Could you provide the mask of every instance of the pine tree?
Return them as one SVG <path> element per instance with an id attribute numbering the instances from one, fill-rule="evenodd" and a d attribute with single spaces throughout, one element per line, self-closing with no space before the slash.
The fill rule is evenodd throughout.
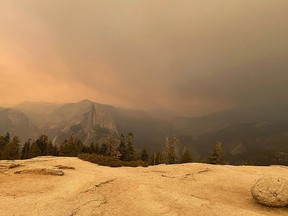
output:
<path id="1" fill-rule="evenodd" d="M 37 146 L 38 144 L 38 148 L 39 148 L 41 153 L 39 154 L 43 156 L 46 155 L 47 155 L 47 148 L 49 143 L 48 142 L 48 137 L 46 135 L 41 135 L 36 141 Z"/>
<path id="2" fill-rule="evenodd" d="M 3 159 L 3 155 L 2 157 L 3 151 L 5 147 L 10 141 L 10 134 L 8 133 L 4 136 L 0 136 L 0 159 Z"/>
<path id="3" fill-rule="evenodd" d="M 128 138 L 127 149 L 126 156 L 124 160 L 127 161 L 133 161 L 134 159 L 134 155 L 135 151 L 132 144 L 132 140 L 134 139 L 134 135 L 130 132 L 127 137 Z"/>
<path id="4" fill-rule="evenodd" d="M 51 141 L 49 141 L 46 148 L 46 155 L 48 155 L 53 156 L 54 154 L 54 147 Z"/>
<path id="5" fill-rule="evenodd" d="M 36 157 L 41 155 L 41 151 L 38 146 L 38 145 L 34 140 L 31 145 L 30 150 L 28 156 L 29 154 L 28 158 L 31 158 Z"/>
<path id="6" fill-rule="evenodd" d="M 141 154 L 140 159 L 145 162 L 148 162 L 149 158 L 149 156 L 146 150 L 144 148 L 141 152 Z"/>
<path id="7" fill-rule="evenodd" d="M 10 142 L 10 133 L 8 131 L 5 136 L 6 141 L 9 142 Z"/>
<path id="8" fill-rule="evenodd" d="M 106 142 L 105 142 L 107 146 L 108 150 L 107 155 L 113 157 L 115 157 L 116 159 L 117 155 L 118 149 L 117 150 L 118 144 L 114 137 L 113 136 L 109 136 L 106 140 Z"/>
<path id="9" fill-rule="evenodd" d="M 213 148 L 212 155 L 212 156 L 208 158 L 208 163 L 215 164 L 224 164 L 224 158 L 223 154 L 222 143 L 220 142 L 216 142 Z"/>
<path id="10" fill-rule="evenodd" d="M 119 159 L 123 161 L 125 160 L 127 153 L 127 147 L 125 141 L 125 136 L 122 134 L 121 133 L 120 139 L 120 143 L 118 147 L 118 151 L 120 152 L 120 156 Z"/>
<path id="11" fill-rule="evenodd" d="M 93 153 L 99 154 L 99 145 L 100 144 L 96 143 L 94 148 L 94 152 Z"/>
<path id="12" fill-rule="evenodd" d="M 53 145 L 53 156 L 59 156 L 59 149 L 57 145 L 55 145 L 57 144 Z"/>
<path id="13" fill-rule="evenodd" d="M 68 144 L 67 146 L 68 141 L 66 138 L 64 141 L 60 146 L 59 151 L 59 155 L 62 156 L 67 156 L 69 152 L 68 151 Z"/>
<path id="14" fill-rule="evenodd" d="M 102 155 L 107 156 L 108 152 L 108 148 L 106 144 L 104 143 L 103 143 L 100 148 L 99 150 L 99 154 Z"/>
<path id="15" fill-rule="evenodd" d="M 191 163 L 192 161 L 192 157 L 190 152 L 189 149 L 188 150 L 185 146 L 181 160 L 181 163 Z"/>
<path id="16" fill-rule="evenodd" d="M 31 145 L 31 141 L 30 139 L 26 142 L 25 143 L 22 149 L 21 155 L 21 159 L 27 159 L 29 158 L 29 154 Z"/>
<path id="17" fill-rule="evenodd" d="M 72 135 L 71 137 L 65 145 L 65 149 L 66 155 L 64 156 L 72 157 L 76 157 L 81 153 L 83 149 L 83 145 L 82 142 L 76 137 L 75 139 Z"/>
<path id="18" fill-rule="evenodd" d="M 164 153 L 158 152 L 155 154 L 154 155 L 154 163 L 152 164 L 156 165 L 165 163 L 165 155 L 162 154 Z"/>
<path id="19" fill-rule="evenodd" d="M 95 153 L 95 147 L 93 143 L 91 143 L 88 151 L 90 154 Z"/>
<path id="20" fill-rule="evenodd" d="M 4 149 L 2 154 L 2 158 L 8 160 L 15 160 L 20 158 L 19 155 L 20 157 L 19 151 L 20 145 L 20 141 L 18 137 L 16 136 L 15 136 L 12 141 L 7 144 Z"/>
<path id="21" fill-rule="evenodd" d="M 163 147 L 163 152 L 162 154 L 164 159 L 164 163 L 169 164 L 173 164 L 178 163 L 179 159 L 179 151 L 178 153 L 179 140 L 175 137 L 174 136 L 171 140 L 168 135 L 165 137 L 165 141 Z"/>

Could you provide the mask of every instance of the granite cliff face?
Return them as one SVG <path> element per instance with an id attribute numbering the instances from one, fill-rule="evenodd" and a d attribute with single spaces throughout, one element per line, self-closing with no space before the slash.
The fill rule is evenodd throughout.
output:
<path id="1" fill-rule="evenodd" d="M 93 132 L 97 132 L 97 129 L 101 128 L 104 129 L 113 134 L 118 134 L 118 132 L 114 121 L 111 113 L 104 107 L 98 104 L 91 103 L 91 104 L 90 108 L 88 112 L 83 114 L 80 124 L 81 125 L 84 132 L 88 133 Z"/>
<path id="2" fill-rule="evenodd" d="M 35 125 L 33 125 L 26 115 L 20 111 L 14 109 L 6 108 L 0 108 L 0 134 L 5 134 L 9 132 L 11 136 L 19 136 L 19 138 L 23 140 L 27 140 L 30 138 L 36 138 L 37 134 L 38 134 L 38 130 Z"/>
<path id="3" fill-rule="evenodd" d="M 53 111 L 49 116 L 46 121 L 40 122 L 39 125 L 40 129 L 45 133 L 52 139 L 55 144 L 60 144 L 66 139 L 70 137 L 71 135 L 79 137 L 82 142 L 87 145 L 90 145 L 91 142 L 97 142 L 102 141 L 108 136 L 113 136 L 118 137 L 118 131 L 114 121 L 112 115 L 107 106 L 91 102 L 91 101 L 86 100 L 78 103 L 73 103 L 67 104 Z"/>

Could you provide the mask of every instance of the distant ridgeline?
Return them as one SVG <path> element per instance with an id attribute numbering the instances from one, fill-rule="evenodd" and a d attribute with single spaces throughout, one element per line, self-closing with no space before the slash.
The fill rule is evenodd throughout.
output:
<path id="1" fill-rule="evenodd" d="M 100 149 L 102 145 L 114 141 L 120 145 L 121 139 L 120 131 L 127 135 L 131 130 L 136 138 L 133 143 L 138 159 L 142 148 L 150 152 L 149 160 L 151 164 L 166 163 L 180 163 L 182 160 L 191 162 L 190 157 L 196 162 L 207 162 L 213 153 L 214 144 L 219 140 L 223 149 L 223 155 L 227 164 L 238 164 L 264 165 L 279 164 L 288 165 L 288 107 L 282 106 L 241 108 L 233 109 L 193 118 L 181 117 L 176 117 L 169 119 L 160 119 L 142 111 L 125 109 L 97 103 L 87 100 L 76 103 L 59 104 L 27 102 L 11 108 L 0 108 L 0 135 L 9 132 L 11 137 L 16 136 L 20 137 L 13 142 L 17 144 L 20 139 L 20 149 L 24 151 L 22 158 L 32 157 L 39 154 L 34 141 L 38 143 L 41 151 L 40 155 L 51 154 L 56 156 L 62 147 L 62 155 L 72 155 L 76 156 L 80 149 L 89 149 L 92 143 L 96 149 Z M 168 158 L 167 143 L 172 143 L 177 139 L 176 159 Z M 2 155 L 7 142 L 2 138 L 0 149 Z M 41 142 L 46 142 L 47 139 L 48 151 L 41 147 Z M 188 159 L 183 159 L 184 155 L 189 155 Z M 33 149 L 28 152 L 28 146 Z M 166 135 L 170 136 L 167 141 Z"/>
<path id="2" fill-rule="evenodd" d="M 146 149 L 135 149 L 133 145 L 134 136 L 132 132 L 125 136 L 121 133 L 119 140 L 114 138 L 113 136 L 108 137 L 101 145 L 98 143 L 91 143 L 90 146 L 85 146 L 78 137 L 72 136 L 64 141 L 60 146 L 54 145 L 52 143 L 46 135 L 42 135 L 35 140 L 30 139 L 21 146 L 20 143 L 20 139 L 15 135 L 12 139 L 9 133 L 6 133 L 6 135 L 0 136 L 0 160 L 8 160 L 27 159 L 39 156 L 54 156 L 77 157 L 100 165 L 117 166 L 142 166 L 164 164 L 174 164 L 196 162 L 215 164 L 228 164 L 225 161 L 223 151 L 223 146 L 221 142 L 217 142 L 213 145 L 210 153 L 205 159 L 197 160 L 193 159 L 191 152 L 188 148 L 184 148 L 183 152 L 179 152 L 180 143 L 176 137 L 172 137 L 166 136 L 162 146 L 161 151 L 158 151 L 149 155 Z M 280 152 L 271 156 L 260 151 L 261 153 L 257 161 L 263 161 L 263 164 L 255 164 L 252 160 L 248 161 L 243 161 L 243 163 L 237 162 L 237 165 L 266 165 L 277 164 L 288 165 L 288 159 L 287 154 Z M 129 163 L 134 161 L 138 163 Z"/>

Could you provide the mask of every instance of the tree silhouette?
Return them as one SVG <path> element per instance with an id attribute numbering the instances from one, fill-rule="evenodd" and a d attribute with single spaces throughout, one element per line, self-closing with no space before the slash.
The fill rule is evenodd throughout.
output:
<path id="1" fill-rule="evenodd" d="M 190 152 L 189 149 L 188 150 L 185 146 L 181 160 L 181 163 L 188 163 L 192 162 L 192 157 Z"/>
<path id="2" fill-rule="evenodd" d="M 27 159 L 29 158 L 29 154 L 31 145 L 31 141 L 30 139 L 26 142 L 25 143 L 22 149 L 21 154 L 21 159 Z"/>
<path id="3" fill-rule="evenodd" d="M 8 133 L 4 136 L 0 136 L 0 159 L 3 159 L 3 155 L 2 157 L 3 151 L 5 147 L 10 141 L 10 134 Z"/>
<path id="4" fill-rule="evenodd" d="M 149 158 L 149 156 L 146 150 L 147 149 L 143 149 L 141 152 L 141 154 L 140 159 L 145 162 L 148 162 Z"/>
<path id="5" fill-rule="evenodd" d="M 212 156 L 208 158 L 208 163 L 215 164 L 224 164 L 224 158 L 223 154 L 222 143 L 218 141 L 219 142 L 216 142 L 213 148 L 212 152 Z"/>
<path id="6" fill-rule="evenodd" d="M 12 141 L 7 144 L 4 149 L 2 154 L 2 158 L 8 160 L 15 160 L 20 158 L 19 151 L 20 145 L 20 141 L 18 137 L 16 136 L 15 136 Z"/>
<path id="7" fill-rule="evenodd" d="M 104 143 L 103 143 L 100 148 L 99 150 L 99 154 L 102 155 L 107 156 L 108 152 L 108 148 L 106 144 Z"/>
<path id="8" fill-rule="evenodd" d="M 127 147 L 125 141 L 125 137 L 122 133 L 120 136 L 120 143 L 118 147 L 118 152 L 119 150 L 120 155 L 119 159 L 123 161 L 124 161 L 127 154 Z"/>
<path id="9" fill-rule="evenodd" d="M 36 157 L 41 155 L 41 150 L 39 149 L 38 145 L 34 140 L 31 145 L 28 158 L 31 158 Z"/>

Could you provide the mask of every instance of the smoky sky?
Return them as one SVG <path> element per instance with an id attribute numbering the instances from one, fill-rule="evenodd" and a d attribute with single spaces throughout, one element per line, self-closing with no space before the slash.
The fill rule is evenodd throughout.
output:
<path id="1" fill-rule="evenodd" d="M 0 104 L 15 104 L 25 100 L 59 102 L 79 101 L 87 98 L 97 102 L 132 108 L 147 110 L 167 110 L 176 114 L 199 115 L 232 107 L 274 103 L 285 101 L 288 95 L 288 0 L 282 0 L 161 0 L 41 0 L 0 0 L 0 72 L 1 76 L 0 95 Z"/>

